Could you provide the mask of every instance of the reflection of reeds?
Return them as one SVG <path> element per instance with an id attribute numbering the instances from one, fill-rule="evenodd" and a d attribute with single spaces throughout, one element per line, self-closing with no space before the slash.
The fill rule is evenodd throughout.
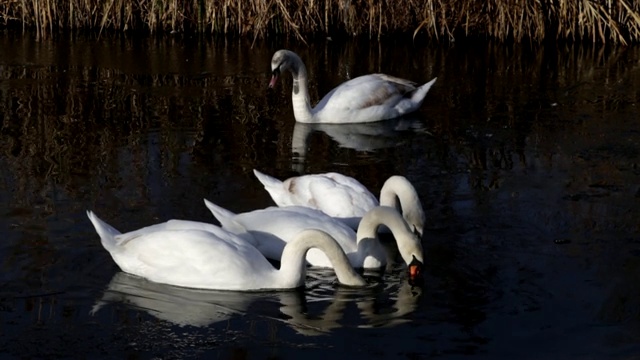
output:
<path id="1" fill-rule="evenodd" d="M 103 0 L 98 2 L 86 0 L 11 0 L 0 5 L 0 23 L 17 22 L 36 29 L 39 35 L 50 33 L 56 28 L 116 30 L 145 29 L 151 31 L 190 31 L 259 36 L 269 33 L 291 35 L 303 40 L 306 35 L 321 33 L 330 34 L 365 35 L 372 37 L 399 32 L 419 34 L 424 33 L 431 37 L 452 39 L 462 35 L 488 37 L 505 41 L 540 40 L 558 38 L 571 40 L 586 39 L 594 41 L 626 44 L 640 40 L 640 2 L 627 0 L 604 1 L 600 0 L 498 0 L 494 1 L 474 0 L 446 1 L 442 0 L 410 1 L 352 0 L 242 0 L 161 0 L 157 1 L 135 0 Z"/>
<path id="2" fill-rule="evenodd" d="M 180 68 L 182 52 L 169 41 L 150 40 L 163 56 L 134 55 L 129 47 L 105 46 L 87 46 L 95 56 L 96 66 L 67 65 L 87 56 L 80 44 L 55 57 L 65 60 L 65 76 L 57 67 L 3 66 L 0 75 L 0 163 L 6 170 L 0 180 L 15 185 L 15 198 L 28 205 L 38 192 L 56 185 L 71 191 L 78 190 L 78 178 L 102 174 L 113 188 L 128 188 L 132 178 L 145 179 L 144 174 L 119 175 L 125 169 L 147 172 L 146 158 L 154 156 L 147 148 L 152 141 L 160 141 L 155 147 L 165 149 L 160 170 L 166 179 L 175 176 L 179 170 L 178 160 L 182 154 L 194 154 L 196 160 L 210 161 L 221 153 L 230 158 L 222 159 L 244 169 L 268 166 L 289 169 L 293 121 L 291 113 L 290 86 L 285 80 L 274 92 L 266 92 L 270 51 L 262 47 L 252 49 L 211 44 L 190 51 L 204 54 L 198 68 L 217 69 L 214 73 L 204 76 L 188 76 L 190 67 Z M 597 114 L 629 106 L 637 100 L 638 67 L 622 57 L 632 49 L 612 51 L 587 47 L 537 48 L 532 52 L 521 47 L 485 46 L 481 53 L 449 48 L 423 50 L 395 47 L 396 57 L 381 56 L 385 48 L 362 43 L 344 47 L 333 41 L 328 49 L 315 44 L 300 52 L 313 76 L 312 92 L 314 101 L 345 78 L 365 72 L 386 71 L 416 80 L 429 79 L 441 68 L 443 82 L 424 105 L 429 130 L 437 136 L 455 139 L 462 137 L 464 129 L 489 127 L 494 139 L 500 136 L 495 129 L 503 129 L 510 148 L 522 148 L 525 140 L 508 138 L 516 133 L 523 137 L 536 128 L 572 126 L 577 113 Z M 341 149 L 330 138 L 314 135 L 308 156 L 309 171 L 323 171 L 331 164 L 353 164 L 355 157 L 371 156 Z M 381 171 L 376 161 L 364 161 L 342 169 L 349 175 Z M 476 157 L 479 169 L 502 168 L 491 164 L 492 158 Z M 381 149 L 375 157 L 402 156 L 402 149 Z M 247 72 L 245 64 L 264 63 L 264 73 Z M 473 79 L 458 79 L 455 74 L 473 74 Z M 536 114 L 546 111 L 548 115 L 542 120 L 535 119 Z M 144 70 L 134 67 L 139 60 L 145 63 Z M 145 183 L 141 180 L 139 193 L 144 192 Z M 131 154 L 123 158 L 123 148 Z M 478 141 L 469 138 L 465 144 Z M 560 116 L 563 121 L 550 121 Z M 551 107 L 557 101 L 561 106 Z"/>
<path id="3" fill-rule="evenodd" d="M 182 171 L 180 159 L 190 155 L 199 143 L 216 144 L 239 150 L 237 162 L 248 161 L 257 151 L 247 151 L 247 147 L 256 146 L 255 128 L 267 101 L 265 96 L 256 96 L 255 88 L 266 92 L 265 77 L 250 78 L 219 73 L 209 76 L 185 76 L 155 69 L 153 60 L 146 65 L 146 73 L 125 70 L 128 64 L 120 60 L 127 52 L 126 48 L 109 58 L 103 56 L 104 66 L 69 66 L 67 62 L 57 64 L 63 68 L 39 66 L 1 66 L 0 74 L 0 164 L 6 169 L 0 181 L 13 189 L 14 206 L 29 207 L 47 197 L 52 188 L 63 189 L 62 193 L 74 192 L 87 185 L 78 183 L 78 179 L 102 177 L 109 188 L 133 191 L 130 198 L 134 201 L 147 191 L 144 179 L 150 171 L 147 163 L 150 158 L 158 159 L 161 177 L 165 179 L 175 178 Z M 85 55 L 64 53 L 77 61 Z M 254 89 L 252 95 L 241 94 L 245 88 Z M 172 54 L 161 58 L 164 67 L 169 60 Z"/>

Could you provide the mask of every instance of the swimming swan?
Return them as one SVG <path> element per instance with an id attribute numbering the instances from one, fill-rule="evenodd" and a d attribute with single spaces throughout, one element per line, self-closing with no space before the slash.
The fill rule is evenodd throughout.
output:
<path id="1" fill-rule="evenodd" d="M 272 207 L 239 214 L 235 214 L 205 199 L 205 204 L 220 223 L 224 229 L 240 229 L 245 232 L 242 237 L 250 236 L 249 241 L 255 241 L 257 249 L 268 258 L 276 260 L 280 259 L 287 244 L 294 240 L 296 234 L 305 229 L 319 229 L 335 239 L 344 251 L 351 265 L 356 268 L 379 268 L 387 264 L 387 254 L 377 236 L 377 228 L 383 224 L 390 228 L 397 242 L 399 252 L 407 265 L 411 274 L 419 273 L 423 264 L 423 249 L 419 239 L 411 231 L 405 221 L 394 208 L 378 206 L 372 209 L 362 218 L 356 234 L 353 229 L 318 210 L 300 206 Z M 319 251 L 312 249 L 307 252 L 306 259 L 310 265 L 323 267 L 332 267 L 332 263 L 326 255 Z"/>
<path id="2" fill-rule="evenodd" d="M 269 87 L 274 87 L 280 74 L 286 71 L 290 71 L 293 77 L 292 99 L 295 121 L 306 123 L 355 123 L 372 122 L 395 118 L 416 111 L 421 105 L 430 88 L 435 82 L 437 77 L 419 87 L 411 81 L 382 74 L 372 74 L 360 76 L 345 82 L 332 90 L 312 109 L 308 89 L 308 76 L 306 67 L 298 55 L 290 50 L 279 50 L 273 54 L 271 63 L 272 75 Z"/>
<path id="3" fill-rule="evenodd" d="M 318 209 L 330 216 L 342 221 L 352 228 L 357 229 L 360 220 L 366 212 L 377 206 L 388 206 L 400 209 L 405 220 L 421 237 L 423 233 L 425 218 L 424 212 L 417 192 L 409 180 L 402 176 L 392 176 L 385 181 L 380 193 L 380 201 L 363 185 L 354 178 L 337 173 L 314 174 L 292 177 L 282 181 L 253 169 L 254 174 L 268 192 L 275 203 L 279 206 L 285 206 L 298 205 Z"/>
<path id="4" fill-rule="evenodd" d="M 312 248 L 321 249 L 332 262 L 338 279 L 342 284 L 353 286 L 362 286 L 366 284 L 365 280 L 353 270 L 341 248 L 329 235 L 317 230 L 301 231 L 283 250 L 280 270 L 275 269 L 261 253 L 250 243 L 222 229 L 210 231 L 199 228 L 172 228 L 171 222 L 158 224 L 128 233 L 123 234 L 101 220 L 91 211 L 86 212 L 100 237 L 102 244 L 122 271 L 145 278 L 151 281 L 190 288 L 248 291 L 252 290 L 297 288 L 304 284 L 306 269 L 305 254 Z"/>

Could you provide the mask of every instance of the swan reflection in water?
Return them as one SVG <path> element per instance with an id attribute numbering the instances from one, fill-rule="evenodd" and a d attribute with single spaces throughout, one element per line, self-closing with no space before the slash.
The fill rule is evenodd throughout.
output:
<path id="1" fill-rule="evenodd" d="M 129 307 L 146 312 L 155 317 L 179 326 L 207 327 L 212 324 L 228 320 L 235 316 L 251 315 L 275 322 L 283 323 L 302 335 L 313 336 L 326 334 L 337 328 L 344 327 L 376 327 L 393 326 L 409 321 L 405 316 L 415 311 L 422 289 L 411 287 L 405 279 L 394 279 L 387 284 L 381 284 L 359 289 L 335 286 L 335 274 L 329 269 L 312 270 L 310 283 L 304 290 L 252 292 L 238 292 L 191 289 L 156 283 L 122 272 L 116 273 L 101 298 L 94 306 L 90 314 L 94 315 L 110 303 L 122 303 Z M 354 324 L 345 324 L 345 311 L 354 311 L 353 302 L 357 305 L 361 320 Z"/>
<path id="2" fill-rule="evenodd" d="M 362 151 L 373 151 L 380 149 L 398 146 L 406 142 L 409 137 L 416 134 L 430 135 L 421 119 L 415 116 L 406 116 L 393 119 L 369 123 L 345 124 L 312 124 L 296 122 L 294 126 L 292 138 L 292 152 L 294 168 L 298 165 L 303 164 L 306 158 L 309 140 L 314 132 L 322 132 L 326 134 L 341 147 Z"/>

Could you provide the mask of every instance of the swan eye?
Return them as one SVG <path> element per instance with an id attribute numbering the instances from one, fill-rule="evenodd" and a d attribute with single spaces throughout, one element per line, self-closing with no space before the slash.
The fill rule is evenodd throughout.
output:
<path id="1" fill-rule="evenodd" d="M 413 229 L 413 234 L 418 237 L 421 237 L 422 235 L 418 230 L 416 226 L 414 224 Z"/>

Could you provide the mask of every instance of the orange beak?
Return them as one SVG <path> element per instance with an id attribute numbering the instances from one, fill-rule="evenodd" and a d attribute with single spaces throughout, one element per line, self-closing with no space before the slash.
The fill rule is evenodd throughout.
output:
<path id="1" fill-rule="evenodd" d="M 410 265 L 409 268 L 409 276 L 411 279 L 415 279 L 420 274 L 420 270 L 418 265 Z"/>
<path id="2" fill-rule="evenodd" d="M 414 255 L 414 257 L 412 261 L 411 262 L 408 266 L 409 279 L 408 279 L 410 283 L 414 283 L 421 275 L 422 267 L 423 265 L 421 261 L 417 260 Z"/>

